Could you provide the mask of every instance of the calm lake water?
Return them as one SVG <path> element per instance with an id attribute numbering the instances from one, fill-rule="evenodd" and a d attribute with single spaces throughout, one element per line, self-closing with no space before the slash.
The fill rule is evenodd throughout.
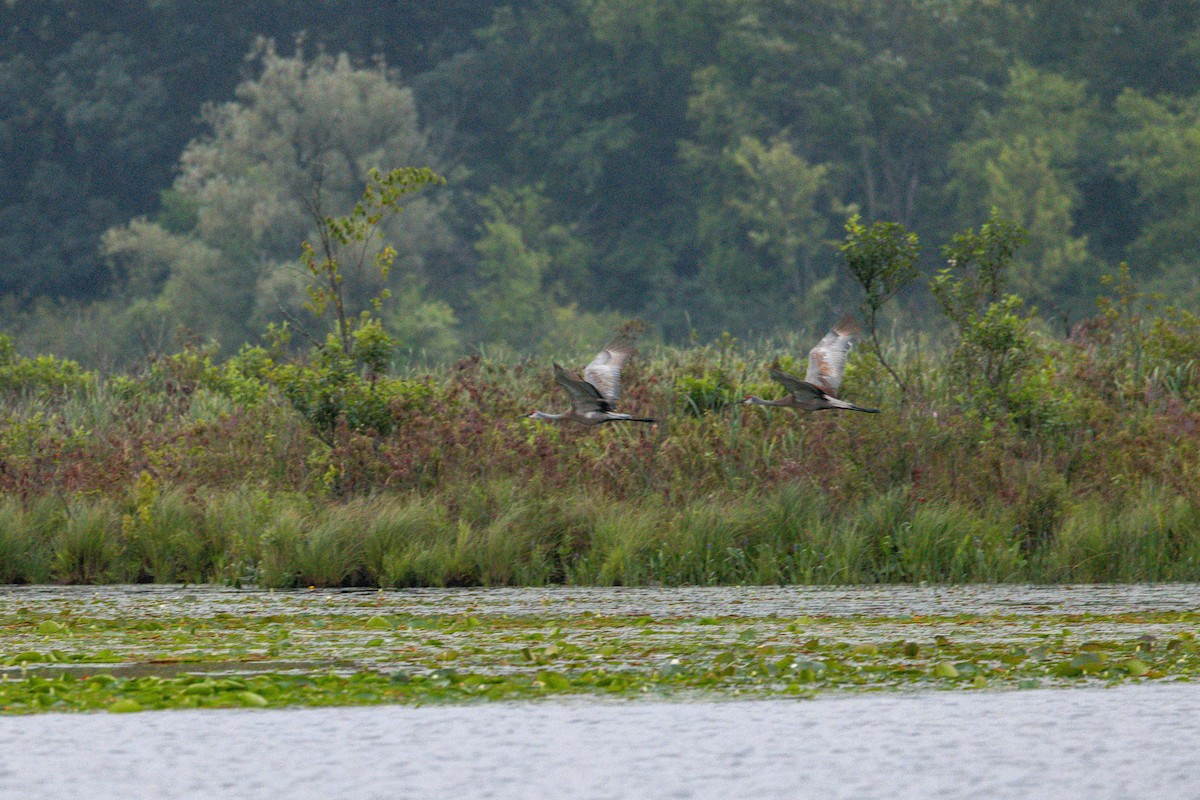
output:
<path id="1" fill-rule="evenodd" d="M 45 715 L 0 719 L 0 798 L 41 798 L 401 798 L 803 798 L 1200 798 L 1200 684 L 1173 684 L 1094 689 L 858 695 L 804 701 L 556 703 L 258 711 L 148 712 L 130 715 Z"/>

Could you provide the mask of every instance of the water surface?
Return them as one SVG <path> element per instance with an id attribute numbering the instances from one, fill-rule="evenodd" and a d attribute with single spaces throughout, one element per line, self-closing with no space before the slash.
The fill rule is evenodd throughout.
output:
<path id="1" fill-rule="evenodd" d="M 44 715 L 0 719 L 0 798 L 312 798 L 514 798 L 863 798 L 1196 798 L 1200 793 L 1200 684 L 1155 684 L 1103 689 L 877 694 L 790 701 L 672 703 L 625 701 L 250 711 L 182 711 L 133 714 Z"/>

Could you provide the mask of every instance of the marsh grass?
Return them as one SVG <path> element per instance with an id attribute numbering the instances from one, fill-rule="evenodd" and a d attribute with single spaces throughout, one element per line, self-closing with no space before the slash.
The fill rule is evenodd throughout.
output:
<path id="1" fill-rule="evenodd" d="M 61 504 L 57 499 L 43 498 L 28 509 L 10 499 L 0 502 L 0 583 L 45 583 L 50 580 L 55 560 L 55 550 L 52 540 L 52 531 L 58 527 L 58 518 L 62 517 Z"/>
<path id="2" fill-rule="evenodd" d="M 65 583 L 89 584 L 128 580 L 125 568 L 130 562 L 121 560 L 120 516 L 111 501 L 102 499 L 94 502 L 77 501 L 71 504 L 54 533 L 54 557 L 51 573 L 55 580 Z"/>
<path id="3" fill-rule="evenodd" d="M 1067 517 L 1039 569 L 1047 580 L 1081 582 L 1127 582 L 1140 580 L 1169 581 L 1191 580 L 1200 570 L 1200 510 L 1182 498 L 1153 485 L 1147 485 L 1117 513 L 1092 499 L 1080 502 Z"/>
<path id="4" fill-rule="evenodd" d="M 1188 500 L 1159 487 L 1147 486 L 1118 511 L 1095 497 L 1067 504 L 1047 544 L 1030 552 L 1021 508 L 999 511 L 939 500 L 914 503 L 902 488 L 837 509 L 815 488 L 787 484 L 737 497 L 709 498 L 678 508 L 655 496 L 637 503 L 586 492 L 522 498 L 505 481 L 464 493 L 459 505 L 418 493 L 363 498 L 340 504 L 314 503 L 302 494 L 272 496 L 248 489 L 210 495 L 202 506 L 175 489 L 161 491 L 150 504 L 134 512 L 105 498 L 77 499 L 68 506 L 47 498 L 26 506 L 10 501 L 0 504 L 0 579 L 7 583 L 220 582 L 282 588 L 313 586 L 685 585 L 776 584 L 1189 581 L 1200 577 L 1200 512 Z"/>
<path id="5" fill-rule="evenodd" d="M 565 401 L 546 363 L 486 354 L 404 377 L 384 408 L 384 434 L 345 415 L 317 432 L 266 376 L 276 365 L 266 353 L 220 365 L 203 349 L 159 357 L 134 374 L 92 380 L 64 393 L 14 392 L 0 401 L 0 582 L 220 582 L 269 586 L 423 586 L 584 584 L 855 583 L 1200 579 L 1200 375 L 1176 362 L 1190 353 L 1191 338 L 1149 370 L 1127 364 L 1109 338 L 1039 344 L 1058 372 L 1033 374 L 1001 403 L 965 394 L 944 353 L 923 340 L 885 340 L 888 357 L 910 388 L 906 393 L 860 348 L 848 360 L 845 398 L 884 409 L 876 416 L 741 407 L 744 394 L 780 395 L 765 373 L 770 362 L 802 374 L 810 333 L 745 344 L 730 337 L 687 349 L 649 347 L 626 368 L 624 409 L 659 417 L 657 425 L 555 426 L 520 418 L 534 408 L 560 408 Z M 560 358 L 578 368 L 588 353 Z"/>

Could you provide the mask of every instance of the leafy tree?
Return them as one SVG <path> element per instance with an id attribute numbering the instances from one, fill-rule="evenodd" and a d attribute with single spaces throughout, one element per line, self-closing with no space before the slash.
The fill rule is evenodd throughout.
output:
<path id="1" fill-rule="evenodd" d="M 916 234 L 907 232 L 899 223 L 877 222 L 866 228 L 856 213 L 845 224 L 846 237 L 839 248 L 849 270 L 864 292 L 861 308 L 866 320 L 873 352 L 904 393 L 908 393 L 906 384 L 885 358 L 878 334 L 878 315 L 883 306 L 918 277 L 919 240 Z"/>
<path id="2" fill-rule="evenodd" d="M 962 218 L 974 219 L 994 208 L 1004 218 L 1016 222 L 1028 232 L 1027 243 L 1010 267 L 1010 280 L 1018 293 L 1042 304 L 1061 295 L 1068 281 L 1077 277 L 1088 261 L 1087 237 L 1071 235 L 1082 197 L 1076 186 L 1075 170 L 1081 144 L 1092 124 L 1094 110 L 1086 95 L 1084 85 L 1019 64 L 1012 69 L 1000 109 L 979 116 L 972 139 L 956 144 L 951 151 L 951 170 L 954 176 L 948 187 L 958 195 Z"/>
<path id="3" fill-rule="evenodd" d="M 1134 264 L 1143 264 L 1155 270 L 1160 276 L 1153 288 L 1187 292 L 1195 299 L 1194 276 L 1200 244 L 1200 230 L 1195 223 L 1200 206 L 1200 96 L 1185 99 L 1171 98 L 1152 99 L 1132 90 L 1117 97 L 1116 108 L 1124 127 L 1117 139 L 1124 154 L 1116 163 L 1121 175 L 1137 187 L 1140 200 L 1147 212 L 1146 223 L 1129 250 Z"/>
<path id="4" fill-rule="evenodd" d="M 390 245 L 379 248 L 376 243 L 381 223 L 404 210 L 399 202 L 402 196 L 429 184 L 446 183 L 443 178 L 427 168 L 401 167 L 383 175 L 373 168 L 369 173 L 369 180 L 362 199 L 349 214 L 338 218 L 325 215 L 319 182 L 308 207 L 317 227 L 319 246 L 304 241 L 302 261 L 311 279 L 307 287 L 310 311 L 319 318 L 331 310 L 334 322 L 334 332 L 344 354 L 350 356 L 354 349 L 357 330 L 373 324 L 378 329 L 378 313 L 391 292 L 385 287 L 356 315 L 348 303 L 347 276 L 363 277 L 368 259 L 385 283 L 397 253 Z M 372 371 L 382 371 L 373 356 L 370 360 Z M 367 337 L 374 342 L 379 337 Z"/>
<path id="5" fill-rule="evenodd" d="M 958 400 L 969 407 L 988 414 L 998 410 L 1012 414 L 1026 425 L 1034 424 L 1041 415 L 1038 407 L 1049 399 L 1044 391 L 1029 391 L 1029 380 L 1040 380 L 1041 390 L 1054 375 L 1047 360 L 1041 360 L 1045 369 L 1038 371 L 1039 351 L 1029 332 L 1029 320 L 1037 309 L 1025 313 L 1022 297 L 1005 291 L 1008 270 L 1027 235 L 1020 227 L 1006 221 L 995 212 L 979 229 L 960 232 L 942 250 L 949 265 L 939 271 L 931 283 L 931 290 L 943 312 L 957 328 L 959 337 L 951 362 L 951 373 L 959 390 Z"/>
<path id="6" fill-rule="evenodd" d="M 934 296 L 943 312 L 961 331 L 985 312 L 988 306 L 999 301 L 1005 292 L 1009 269 L 1016 253 L 1026 240 L 1027 233 L 1018 226 L 1002 218 L 994 209 L 989 219 L 977 231 L 970 229 L 957 233 L 942 250 L 948 266 L 940 270 L 930 284 Z"/>
<path id="7" fill-rule="evenodd" d="M 1128 2 L 1124 0 L 1025 0 L 1004 7 L 989 31 L 1023 60 L 1088 83 L 1107 101 L 1129 87 L 1149 94 L 1169 93 L 1186 95 L 1194 92 L 1200 79 L 1200 67 L 1193 55 L 1200 24 L 1200 7 L 1189 0 L 1157 0 L 1153 2 Z"/>
<path id="8" fill-rule="evenodd" d="M 518 223 L 512 220 L 502 201 L 491 201 L 491 218 L 484 223 L 484 234 L 474 245 L 480 256 L 478 270 L 482 285 L 471 293 L 484 341 L 503 341 L 521 349 L 540 341 L 548 327 L 552 306 L 551 300 L 542 290 L 543 279 L 553 259 L 549 253 L 531 246 Z"/>
<path id="9" fill-rule="evenodd" d="M 166 120 L 169 101 L 161 79 L 146 72 L 145 57 L 125 34 L 89 31 L 56 53 L 0 55 L 0 220 L 0 247 L 7 256 L 0 265 L 0 292 L 32 296 L 98 297 L 109 282 L 102 263 L 95 255 L 97 237 L 107 227 L 128 218 L 150 201 L 155 181 L 169 176 L 170 126 Z M 16 13 L 28 10 L 25 3 Z"/>
<path id="10" fill-rule="evenodd" d="M 687 130 L 687 99 L 695 67 L 713 58 L 721 24 L 735 12 L 722 0 L 595 0 L 532 0 L 497 10 L 491 24 L 480 30 L 478 47 L 438 66 L 417 83 L 422 107 L 435 116 L 456 121 L 453 140 L 475 169 L 467 184 L 483 196 L 495 185 L 510 191 L 536 185 L 555 210 L 555 221 L 577 226 L 576 235 L 592 245 L 586 287 L 572 298 L 586 309 L 616 308 L 639 313 L 648 303 L 675 306 L 675 275 L 694 266 L 691 191 L 675 158 L 678 142 Z"/>
<path id="11" fill-rule="evenodd" d="M 828 167 L 809 164 L 783 136 L 765 142 L 749 134 L 724 149 L 722 166 L 727 178 L 712 183 L 709 195 L 698 209 L 698 229 L 701 239 L 702 278 L 717 297 L 739 298 L 753 316 L 776 315 L 782 310 L 803 315 L 822 307 L 834 283 L 827 259 L 820 258 L 828 222 L 820 206 L 826 191 Z"/>
<path id="12" fill-rule="evenodd" d="M 858 203 L 866 220 L 889 219 L 913 228 L 922 216 L 926 188 L 940 184 L 946 152 L 978 108 L 990 101 L 1004 65 L 1003 54 L 990 38 L 978 35 L 985 12 L 977 3 L 874 0 L 857 3 L 826 0 L 803 4 L 753 3 L 753 11 L 731 28 L 722 66 L 733 91 L 745 96 L 750 108 L 790 128 L 795 137 L 807 143 L 805 154 L 811 161 L 838 163 L 848 188 L 843 196 Z"/>
<path id="13" fill-rule="evenodd" d="M 295 269 L 294 249 L 298 240 L 323 241 L 327 220 L 350 210 L 375 169 L 431 161 L 410 90 L 398 84 L 395 74 L 381 65 L 356 68 L 345 55 L 282 56 L 265 40 L 251 54 L 260 74 L 239 86 L 236 101 L 208 108 L 205 118 L 212 132 L 190 144 L 180 159 L 180 174 L 169 196 L 171 214 L 160 222 L 140 221 L 105 237 L 105 254 L 118 274 L 154 273 L 162 285 L 155 299 L 164 312 L 180 318 L 200 333 L 244 342 L 283 310 L 294 317 L 304 303 L 308 271 Z M 446 199 L 419 198 L 408 204 L 405 214 L 381 219 L 369 252 L 360 251 L 340 288 L 346 306 L 362 307 L 385 289 L 420 291 L 438 263 L 447 261 L 455 243 L 440 214 Z M 364 269 L 384 247 L 395 245 L 395 268 L 371 273 Z M 308 206 L 314 184 L 321 187 L 321 212 L 315 219 Z M 127 292 L 145 288 L 126 284 Z"/>

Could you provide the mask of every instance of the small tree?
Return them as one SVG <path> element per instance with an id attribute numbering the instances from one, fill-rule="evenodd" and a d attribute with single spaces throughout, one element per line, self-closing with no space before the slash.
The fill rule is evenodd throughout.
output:
<path id="1" fill-rule="evenodd" d="M 859 215 L 855 214 L 845 224 L 846 238 L 840 246 L 840 250 L 851 273 L 865 291 L 861 309 L 866 321 L 873 350 L 877 358 L 897 383 L 902 393 L 907 394 L 906 384 L 884 357 L 877 330 L 879 312 L 883 305 L 914 280 L 918 276 L 917 263 L 920 249 L 917 234 L 907 232 L 901 224 L 888 222 L 876 222 L 868 229 L 861 224 Z"/>
<path id="2" fill-rule="evenodd" d="M 939 271 L 930 284 L 932 293 L 945 314 L 958 328 L 959 342 L 951 362 L 960 383 L 970 393 L 963 396 L 974 405 L 986 409 L 995 404 L 1012 413 L 1024 403 L 1019 384 L 1036 360 L 1036 348 L 1028 329 L 1028 320 L 1037 310 L 1032 308 L 1026 315 L 1022 298 L 1004 291 L 1007 271 L 1026 236 L 1023 229 L 1002 219 L 994 212 L 978 231 L 968 230 L 955 234 L 942 251 L 949 265 Z"/>
<path id="3" fill-rule="evenodd" d="M 384 329 L 378 313 L 390 293 L 386 287 L 387 274 L 396 255 L 392 246 L 379 246 L 380 222 L 403 211 L 399 198 L 430 183 L 445 183 L 443 179 L 427 168 L 404 167 L 383 175 L 373 169 L 362 199 L 346 217 L 330 217 L 323 212 L 319 180 L 307 206 L 318 227 L 317 245 L 304 241 L 302 261 L 312 281 L 307 287 L 308 307 L 319 320 L 332 315 L 332 329 L 321 339 L 299 328 L 314 345 L 310 361 L 282 364 L 270 370 L 270 378 L 292 405 L 310 424 L 315 435 L 334 448 L 340 423 L 352 431 L 387 435 L 395 425 L 397 408 L 419 402 L 428 392 L 424 385 L 384 376 L 396 342 Z M 365 302 L 367 307 L 356 310 L 347 293 L 347 277 L 364 282 L 369 264 L 378 271 L 385 287 Z M 269 330 L 269 336 L 282 346 L 290 334 L 286 326 Z M 342 491 L 335 470 L 330 473 L 331 488 Z"/>
<path id="4" fill-rule="evenodd" d="M 1012 263 L 1016 252 L 1026 242 L 1027 234 L 1024 229 L 1001 218 L 997 210 L 993 209 L 988 221 L 981 226 L 978 233 L 971 229 L 955 234 L 942 251 L 948 266 L 940 270 L 930 285 L 931 291 L 944 312 L 957 326 L 964 333 L 972 321 L 982 316 L 990 305 L 1000 301 L 1005 287 L 1006 271 Z"/>
<path id="5" fill-rule="evenodd" d="M 444 184 L 445 180 L 428 168 L 401 167 L 383 175 L 373 168 L 362 198 L 348 215 L 341 217 L 326 216 L 323 209 L 319 179 L 307 206 L 318 227 L 318 244 L 315 248 L 308 240 L 303 243 L 302 261 L 313 281 L 307 288 L 309 297 L 308 308 L 320 319 L 332 308 L 335 333 L 344 355 L 353 355 L 355 327 L 367 324 L 391 293 L 386 287 L 368 301 L 371 307 L 354 316 L 347 307 L 345 282 L 348 274 L 361 278 L 369 260 L 385 282 L 397 252 L 389 245 L 375 250 L 381 221 L 404 211 L 399 198 L 428 184 Z"/>

